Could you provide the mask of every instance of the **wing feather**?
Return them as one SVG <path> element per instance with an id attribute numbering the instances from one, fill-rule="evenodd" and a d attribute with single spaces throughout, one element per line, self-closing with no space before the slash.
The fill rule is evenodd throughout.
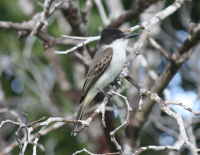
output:
<path id="1" fill-rule="evenodd" d="M 97 51 L 94 57 L 93 62 L 90 67 L 85 80 L 82 91 L 82 96 L 80 102 L 81 103 L 84 99 L 87 93 L 94 84 L 100 77 L 102 75 L 109 65 L 112 59 L 113 51 L 113 49 L 112 48 L 108 48 L 101 51 Z M 101 54 L 102 53 L 104 54 Z"/>

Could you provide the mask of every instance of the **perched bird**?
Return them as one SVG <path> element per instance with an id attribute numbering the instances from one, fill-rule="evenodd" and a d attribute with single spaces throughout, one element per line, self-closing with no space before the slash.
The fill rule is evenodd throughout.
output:
<path id="1" fill-rule="evenodd" d="M 82 91 L 82 96 L 80 100 L 80 105 L 77 113 L 76 120 L 81 120 L 83 112 L 85 108 L 92 100 L 97 94 L 102 89 L 109 84 L 114 81 L 115 78 L 121 71 L 126 59 L 126 53 L 125 49 L 127 45 L 128 41 L 128 39 L 139 36 L 138 34 L 124 34 L 121 30 L 114 28 L 107 28 L 103 30 L 102 30 L 98 48 L 95 54 L 91 65 L 86 76 Z M 73 135 L 76 135 L 76 131 L 80 128 L 80 125 L 76 124 L 75 123 L 72 132 Z"/>

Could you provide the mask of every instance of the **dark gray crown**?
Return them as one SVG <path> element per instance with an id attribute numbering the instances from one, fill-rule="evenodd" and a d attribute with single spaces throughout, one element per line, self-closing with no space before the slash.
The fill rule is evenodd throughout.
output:
<path id="1" fill-rule="evenodd" d="M 118 39 L 123 38 L 125 35 L 122 31 L 116 28 L 107 28 L 103 30 L 102 29 L 101 36 L 100 40 L 99 45 L 108 44 L 110 44 L 114 41 Z"/>

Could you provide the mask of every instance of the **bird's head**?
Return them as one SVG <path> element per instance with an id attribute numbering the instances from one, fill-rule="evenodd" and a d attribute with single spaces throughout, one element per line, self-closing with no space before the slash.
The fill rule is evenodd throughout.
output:
<path id="1" fill-rule="evenodd" d="M 114 41 L 119 40 L 124 41 L 134 37 L 140 36 L 137 34 L 126 34 L 124 33 L 120 30 L 116 28 L 107 28 L 103 30 L 102 29 L 101 36 L 99 44 L 100 46 L 103 45 L 109 45 L 113 43 Z"/>

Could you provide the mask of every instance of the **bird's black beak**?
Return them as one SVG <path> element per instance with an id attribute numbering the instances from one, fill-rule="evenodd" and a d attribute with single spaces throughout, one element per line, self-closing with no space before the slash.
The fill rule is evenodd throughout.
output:
<path id="1" fill-rule="evenodd" d="M 124 39 L 128 39 L 132 38 L 137 37 L 140 35 L 138 34 L 125 34 Z"/>

